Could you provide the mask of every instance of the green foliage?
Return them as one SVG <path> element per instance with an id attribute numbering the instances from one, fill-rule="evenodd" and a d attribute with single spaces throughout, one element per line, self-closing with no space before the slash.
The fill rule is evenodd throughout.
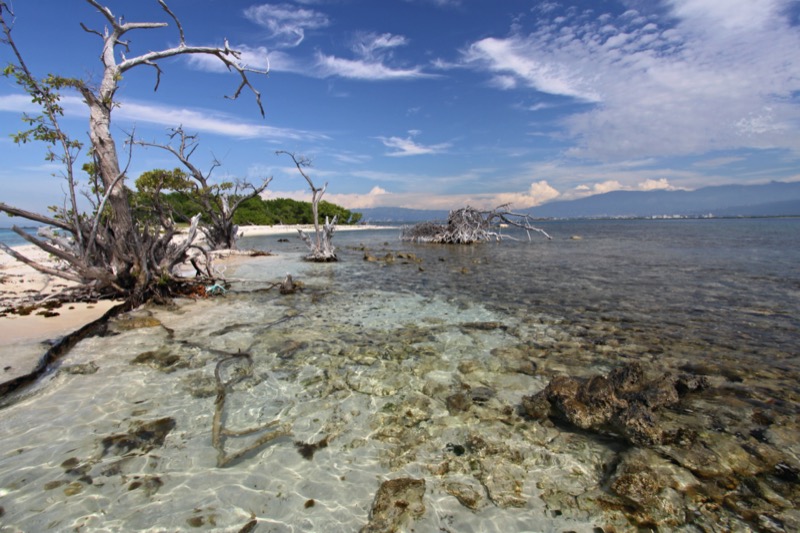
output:
<path id="1" fill-rule="evenodd" d="M 305 224 L 313 224 L 313 216 L 310 202 L 305 202 L 284 198 L 264 200 L 259 197 L 254 197 L 242 203 L 234 215 L 234 223 L 241 225 Z M 323 201 L 319 207 L 321 222 L 327 216 L 331 218 L 337 214 L 339 223 L 344 224 L 356 224 L 361 218 L 361 214 L 352 212 L 338 205 Z"/>
<path id="2" fill-rule="evenodd" d="M 353 225 L 358 223 L 362 217 L 362 213 L 355 213 L 343 207 L 322 200 L 319 205 L 319 216 L 322 221 L 326 216 L 332 219 L 334 216 L 338 216 L 338 222 L 344 225 Z"/>
<path id="3" fill-rule="evenodd" d="M 64 112 L 63 108 L 60 104 L 61 96 L 59 92 L 65 88 L 79 89 L 83 84 L 80 80 L 52 75 L 40 80 L 34 78 L 16 65 L 10 64 L 3 69 L 3 75 L 14 79 L 17 84 L 31 97 L 31 101 L 43 109 L 43 114 L 33 116 L 23 112 L 22 119 L 29 128 L 12 135 L 14 142 L 18 144 L 25 144 L 32 141 L 42 141 L 52 146 L 60 143 L 65 151 L 70 151 L 80 150 L 83 145 L 80 141 L 69 139 L 57 124 L 58 117 L 63 116 Z M 49 148 L 46 153 L 46 161 L 54 161 L 63 159 Z"/>
<path id="4" fill-rule="evenodd" d="M 141 193 L 153 195 L 165 191 L 185 192 L 193 190 L 192 182 L 185 172 L 178 167 L 170 171 L 161 169 L 156 169 L 144 172 L 140 176 L 135 182 L 136 189 Z"/>

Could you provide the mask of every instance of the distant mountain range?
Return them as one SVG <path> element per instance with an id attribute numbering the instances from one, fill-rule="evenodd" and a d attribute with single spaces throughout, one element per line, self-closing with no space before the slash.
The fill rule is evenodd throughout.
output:
<path id="1" fill-rule="evenodd" d="M 673 216 L 700 217 L 709 215 L 718 217 L 781 216 L 800 216 L 800 182 L 772 182 L 764 185 L 731 185 L 707 187 L 691 191 L 668 191 L 664 190 L 646 191 L 615 191 L 570 201 L 557 201 L 518 211 L 529 214 L 536 218 L 631 218 Z M 366 222 L 408 223 L 429 220 L 442 220 L 447 218 L 447 211 L 437 210 L 422 210 L 380 207 L 360 210 Z"/>

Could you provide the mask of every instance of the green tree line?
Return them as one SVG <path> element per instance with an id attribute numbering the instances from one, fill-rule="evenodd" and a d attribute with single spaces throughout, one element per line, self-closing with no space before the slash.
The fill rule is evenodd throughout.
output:
<path id="1" fill-rule="evenodd" d="M 285 198 L 265 200 L 257 196 L 240 203 L 233 216 L 233 222 L 238 225 L 313 224 L 313 219 L 311 203 Z M 183 192 L 162 193 L 161 201 L 169 206 L 174 214 L 177 222 L 184 222 L 183 217 L 187 218 L 198 212 L 198 203 L 191 193 Z M 343 225 L 353 225 L 359 223 L 363 217 L 361 213 L 351 211 L 341 206 L 322 200 L 319 206 L 320 219 L 337 217 L 337 223 Z M 140 191 L 132 196 L 139 215 L 143 216 L 147 211 L 152 197 L 148 194 Z M 208 215 L 204 212 L 200 219 L 207 222 Z"/>

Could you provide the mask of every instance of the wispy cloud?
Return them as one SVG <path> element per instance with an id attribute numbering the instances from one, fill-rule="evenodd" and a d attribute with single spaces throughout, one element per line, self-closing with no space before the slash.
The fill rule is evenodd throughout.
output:
<path id="1" fill-rule="evenodd" d="M 355 56 L 351 59 L 343 58 L 318 52 L 316 58 L 315 75 L 323 77 L 333 76 L 370 81 L 427 78 L 436 76 L 425 72 L 421 66 L 399 66 L 394 58 L 394 49 L 408 44 L 407 37 L 386 33 L 381 34 L 369 33 L 362 33 L 357 36 L 351 48 Z"/>
<path id="2" fill-rule="evenodd" d="M 241 54 L 239 64 L 259 71 L 306 73 L 309 67 L 299 62 L 296 58 L 281 50 L 269 50 L 264 46 L 252 47 L 245 45 L 230 46 Z M 213 56 L 202 54 L 195 54 L 185 58 L 189 65 L 199 70 L 224 74 L 230 74 L 229 70 L 220 60 Z"/>
<path id="3" fill-rule="evenodd" d="M 327 138 L 324 134 L 296 129 L 274 127 L 240 120 L 235 117 L 222 113 L 203 110 L 173 107 L 143 102 L 120 100 L 113 113 L 115 121 L 123 121 L 136 124 L 153 124 L 168 127 L 176 127 L 182 125 L 187 131 L 202 132 L 236 138 L 248 138 L 303 140 L 318 140 Z M 2 95 L 0 99 L 0 112 L 36 112 L 40 109 L 25 95 Z M 67 118 L 86 117 L 88 112 L 85 104 L 81 98 L 76 96 L 64 96 L 61 100 Z"/>
<path id="4" fill-rule="evenodd" d="M 741 156 L 729 156 L 727 157 L 720 157 L 699 161 L 693 165 L 696 167 L 703 168 L 715 168 L 729 165 L 731 164 L 740 162 L 745 160 L 745 158 Z"/>
<path id="5" fill-rule="evenodd" d="M 8 94 L 0 96 L 0 111 L 19 113 L 28 113 L 38 111 L 40 108 L 33 103 L 30 96 L 26 94 Z"/>
<path id="6" fill-rule="evenodd" d="M 424 78 L 430 76 L 421 71 L 421 67 L 405 68 L 393 68 L 378 61 L 371 61 L 360 59 L 347 59 L 318 53 L 316 60 L 316 69 L 315 74 L 320 77 L 336 76 L 346 78 L 370 81 Z"/>
<path id="7" fill-rule="evenodd" d="M 389 33 L 378 34 L 372 33 L 363 33 L 357 37 L 355 44 L 353 45 L 353 49 L 356 54 L 366 59 L 382 59 L 390 51 L 395 48 L 405 46 L 409 43 L 406 37 Z"/>
<path id="8" fill-rule="evenodd" d="M 283 4 L 265 4 L 252 6 L 244 10 L 244 15 L 253 22 L 264 28 L 268 31 L 268 37 L 274 41 L 276 46 L 285 47 L 296 47 L 304 40 L 306 30 L 324 28 L 330 24 L 328 17 L 323 13 L 311 9 L 299 8 L 294 5 L 282 3 Z"/>
<path id="9" fill-rule="evenodd" d="M 521 84 L 545 93 L 568 96 L 591 102 L 600 101 L 600 95 L 592 89 L 592 79 L 586 79 L 581 69 L 554 58 L 547 58 L 542 52 L 542 44 L 531 38 L 513 36 L 501 39 L 489 37 L 473 43 L 464 54 L 464 58 L 467 63 L 483 65 L 495 74 L 492 80 L 494 86 L 504 89 L 516 88 Z"/>
<path id="10" fill-rule="evenodd" d="M 265 70 L 270 67 L 274 60 L 269 57 L 269 52 L 266 47 L 250 47 L 246 45 L 231 45 L 231 48 L 237 51 L 241 54 L 240 65 L 260 70 Z M 198 69 L 210 72 L 229 73 L 227 66 L 217 58 L 213 56 L 205 54 L 192 54 L 185 58 L 188 64 Z"/>
<path id="11" fill-rule="evenodd" d="M 115 112 L 115 118 L 135 122 L 141 122 L 172 127 L 182 125 L 186 130 L 210 133 L 235 138 L 253 138 L 303 140 L 324 138 L 324 135 L 307 131 L 269 126 L 250 122 L 245 122 L 231 116 L 219 113 L 130 102 L 123 102 Z"/>
<path id="12" fill-rule="evenodd" d="M 399 66 L 393 58 L 393 50 L 408 43 L 405 37 L 389 34 L 361 34 L 352 45 L 354 58 L 343 58 L 317 51 L 314 58 L 304 60 L 283 50 L 270 50 L 263 46 L 230 45 L 241 54 L 240 64 L 259 70 L 268 69 L 272 72 L 289 72 L 317 78 L 337 77 L 370 81 L 415 79 L 436 77 L 435 74 L 425 73 L 422 66 Z M 189 65 L 200 70 L 228 74 L 226 66 L 215 57 L 206 55 L 193 55 L 186 58 Z"/>
<path id="13" fill-rule="evenodd" d="M 434 5 L 438 7 L 456 7 L 462 5 L 462 0 L 405 0 L 408 2 L 414 2 L 421 3 L 430 4 Z"/>
<path id="14" fill-rule="evenodd" d="M 398 157 L 435 154 L 442 153 L 452 146 L 451 143 L 444 143 L 432 145 L 423 145 L 416 142 L 411 138 L 421 133 L 416 130 L 411 130 L 408 137 L 403 138 L 394 136 L 390 137 L 376 137 L 387 147 L 394 150 L 387 153 L 388 156 Z"/>
<path id="15" fill-rule="evenodd" d="M 565 132 L 578 142 L 569 154 L 603 160 L 625 159 L 633 157 L 695 154 L 746 147 L 800 151 L 800 140 L 796 126 L 800 119 L 796 96 L 800 88 L 800 56 L 793 51 L 800 49 L 800 34 L 786 17 L 791 0 L 733 0 L 724 3 L 707 0 L 663 0 L 669 17 L 645 14 L 632 10 L 618 16 L 575 10 L 541 15 L 533 28 L 526 32 L 516 25 L 511 36 L 485 38 L 471 44 L 462 54 L 462 65 L 487 71 L 494 86 L 507 90 L 534 91 L 593 103 L 584 111 L 573 114 L 562 123 Z"/>

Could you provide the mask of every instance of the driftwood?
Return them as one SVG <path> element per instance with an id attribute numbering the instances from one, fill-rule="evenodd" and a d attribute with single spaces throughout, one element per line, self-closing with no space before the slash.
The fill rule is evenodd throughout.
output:
<path id="1" fill-rule="evenodd" d="M 276 155 L 286 154 L 291 157 L 296 167 L 308 184 L 312 192 L 312 211 L 315 234 L 313 238 L 298 228 L 299 235 L 309 248 L 310 254 L 305 257 L 306 261 L 321 262 L 332 262 L 338 260 L 332 242 L 332 238 L 335 231 L 336 217 L 329 221 L 327 216 L 324 225 L 320 228 L 319 217 L 319 204 L 327 188 L 327 182 L 322 188 L 316 187 L 303 168 L 311 166 L 310 160 L 306 157 L 282 150 L 277 150 Z"/>
<path id="2" fill-rule="evenodd" d="M 216 390 L 215 411 L 212 426 L 212 443 L 217 452 L 217 467 L 226 467 L 251 452 L 280 437 L 291 435 L 291 431 L 286 424 L 282 424 L 277 419 L 260 426 L 236 431 L 231 430 L 225 427 L 224 414 L 226 398 L 230 387 L 243 379 L 252 375 L 252 357 L 246 353 L 240 353 L 221 359 L 215 367 Z M 226 451 L 225 442 L 228 438 L 243 437 L 252 435 L 258 433 L 263 433 L 248 445 L 232 453 Z M 223 377 L 223 369 L 236 365 L 227 378 Z"/>
<path id="3" fill-rule="evenodd" d="M 529 215 L 514 213 L 508 210 L 506 204 L 490 211 L 479 211 L 469 206 L 449 212 L 447 223 L 423 222 L 410 227 L 403 227 L 400 240 L 421 243 L 468 244 L 484 242 L 493 240 L 514 239 L 512 236 L 501 234 L 499 230 L 505 227 L 511 226 L 525 230 L 529 240 L 531 240 L 531 232 L 539 232 L 548 239 L 552 238 L 543 229 L 535 227 L 531 224 L 532 220 Z"/>

